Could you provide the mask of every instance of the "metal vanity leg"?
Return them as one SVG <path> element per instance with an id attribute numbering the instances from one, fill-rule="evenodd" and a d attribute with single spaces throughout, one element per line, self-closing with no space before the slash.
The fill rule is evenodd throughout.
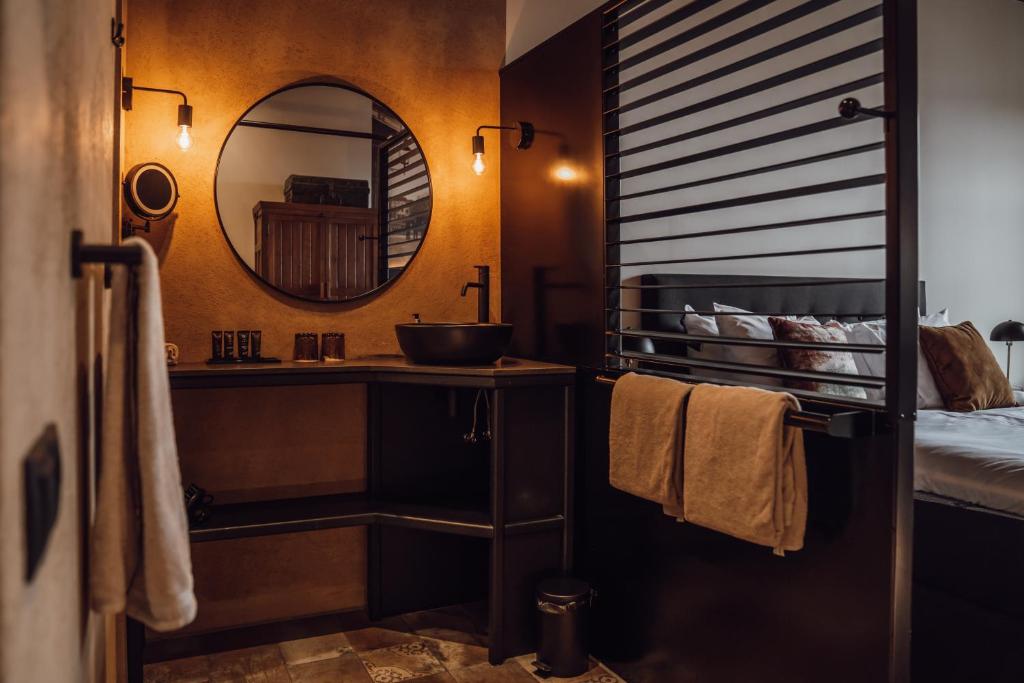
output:
<path id="1" fill-rule="evenodd" d="M 505 563 L 505 518 L 504 405 L 504 389 L 495 389 L 493 393 L 492 410 L 491 469 L 491 519 L 494 531 L 491 546 L 491 570 L 489 596 L 489 662 L 493 665 L 499 665 L 505 661 L 504 632 Z"/>
<path id="2" fill-rule="evenodd" d="M 568 384 L 564 390 L 564 424 L 563 521 L 562 566 L 563 574 L 570 575 L 573 569 L 574 559 L 574 541 L 573 537 L 574 521 L 574 501 L 575 479 L 574 469 L 575 453 L 575 421 L 574 386 Z"/>
<path id="3" fill-rule="evenodd" d="M 128 683 L 143 683 L 143 659 L 145 644 L 145 628 L 142 623 L 130 617 L 126 617 L 126 642 L 127 672 Z"/>
<path id="4" fill-rule="evenodd" d="M 368 383 L 366 387 L 367 395 L 367 469 L 366 474 L 368 496 L 371 502 L 376 502 L 380 494 L 382 417 L 382 389 L 377 383 Z M 370 620 L 378 620 L 382 617 L 381 574 L 381 536 L 382 532 L 380 526 L 375 523 L 367 526 L 367 613 Z"/>

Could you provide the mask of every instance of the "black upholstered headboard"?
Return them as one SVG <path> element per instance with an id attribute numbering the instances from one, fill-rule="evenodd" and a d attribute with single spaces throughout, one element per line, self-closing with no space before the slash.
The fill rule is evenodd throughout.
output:
<path id="1" fill-rule="evenodd" d="M 669 313 L 641 313 L 642 329 L 653 331 L 684 332 L 681 315 L 675 311 L 682 311 L 687 304 L 698 311 L 713 311 L 713 303 L 728 304 L 758 313 L 813 315 L 822 320 L 837 319 L 846 322 L 879 318 L 885 315 L 885 281 L 878 280 L 761 276 L 670 274 L 647 274 L 641 276 L 641 308 L 674 311 Z M 919 306 L 921 315 L 926 312 L 925 282 L 919 284 Z"/>

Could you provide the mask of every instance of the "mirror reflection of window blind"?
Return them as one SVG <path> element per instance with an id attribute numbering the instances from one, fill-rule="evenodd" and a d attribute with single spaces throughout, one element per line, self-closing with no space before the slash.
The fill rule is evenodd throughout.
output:
<path id="1" fill-rule="evenodd" d="M 390 277 L 394 277 L 406 267 L 421 243 L 429 221 L 431 208 L 430 181 L 422 151 L 413 137 L 407 132 L 382 146 L 382 152 L 385 200 L 381 234 L 381 250 L 382 268 L 386 270 Z"/>
<path id="2" fill-rule="evenodd" d="M 606 11 L 604 32 L 607 276 L 607 367 L 697 374 L 706 370 L 684 356 L 654 358 L 630 341 L 643 336 L 642 274 L 696 274 L 885 280 L 885 174 L 884 123 L 876 117 L 841 118 L 836 109 L 841 98 L 856 97 L 868 109 L 883 106 L 883 26 L 880 0 L 626 0 Z M 736 372 L 744 384 L 756 385 L 772 374 L 761 367 L 759 373 Z M 772 311 L 791 314 L 842 315 L 844 311 Z M 884 381 L 850 380 L 852 386 L 884 386 Z"/>

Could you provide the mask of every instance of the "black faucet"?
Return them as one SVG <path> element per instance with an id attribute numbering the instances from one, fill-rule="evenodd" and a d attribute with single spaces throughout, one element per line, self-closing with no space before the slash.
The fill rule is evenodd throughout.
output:
<path id="1" fill-rule="evenodd" d="M 478 265 L 474 266 L 478 271 L 478 278 L 476 282 L 468 282 L 464 284 L 461 290 L 461 296 L 465 297 L 467 295 L 469 288 L 476 288 L 480 289 L 478 296 L 478 323 L 489 323 L 490 270 L 489 266 L 483 265 Z"/>

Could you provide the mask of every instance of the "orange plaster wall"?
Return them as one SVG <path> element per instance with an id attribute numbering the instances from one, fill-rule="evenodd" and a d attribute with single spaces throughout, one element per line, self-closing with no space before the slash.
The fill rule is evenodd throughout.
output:
<path id="1" fill-rule="evenodd" d="M 344 331 L 348 355 L 398 352 L 393 326 L 419 312 L 425 320 L 473 320 L 476 300 L 459 298 L 460 284 L 475 277 L 474 264 L 492 265 L 492 311 L 500 311 L 498 144 L 488 145 L 489 172 L 479 178 L 470 171 L 470 139 L 477 125 L 499 121 L 499 69 L 504 52 L 504 2 L 500 0 L 227 0 L 129 0 L 125 73 L 138 84 L 183 90 L 194 107 L 194 146 L 184 153 L 174 143 L 177 101 L 169 95 L 136 92 L 133 111 L 126 114 L 126 168 L 150 159 L 167 165 L 177 178 L 181 195 L 161 271 L 167 338 L 181 347 L 183 361 L 202 361 L 209 355 L 209 332 L 214 329 L 262 329 L 264 353 L 289 358 L 295 331 Z M 214 181 L 218 152 L 234 121 L 260 97 L 286 84 L 320 75 L 340 78 L 367 90 L 397 112 L 416 134 L 424 150 L 432 176 L 435 208 L 422 250 L 400 280 L 378 296 L 353 304 L 311 304 L 292 299 L 264 287 L 235 259 L 220 229 L 214 205 Z"/>
<path id="2" fill-rule="evenodd" d="M 168 232 L 161 271 L 167 339 L 180 345 L 183 362 L 203 361 L 209 354 L 209 331 L 216 329 L 263 329 L 263 353 L 290 358 L 295 331 L 344 331 L 348 356 L 399 352 L 392 327 L 419 312 L 425 320 L 474 320 L 476 297 L 459 298 L 461 284 L 475 277 L 474 264 L 492 265 L 492 311 L 500 311 L 498 144 L 488 140 L 489 172 L 480 178 L 471 173 L 471 139 L 477 125 L 499 121 L 499 69 L 504 53 L 504 1 L 492 0 L 129 0 L 125 72 L 140 85 L 183 90 L 194 107 L 194 145 L 184 153 L 174 143 L 177 101 L 171 96 L 136 91 L 133 110 L 125 115 L 126 170 L 143 161 L 163 162 L 176 176 L 181 196 L 172 225 L 155 226 L 154 236 Z M 406 273 L 382 294 L 352 304 L 311 304 L 286 297 L 261 284 L 234 258 L 219 225 L 213 199 L 218 151 L 235 120 L 258 99 L 284 85 L 317 76 L 339 78 L 363 88 L 391 107 L 414 130 L 426 156 L 433 180 L 433 214 L 424 244 Z M 180 391 L 173 396 L 183 477 L 213 491 L 221 502 L 278 497 L 284 487 L 293 495 L 358 490 L 365 485 L 365 391 L 356 385 L 302 391 L 254 390 Z M 201 630 L 361 607 L 365 602 L 365 535 L 361 529 L 267 537 L 192 547 L 201 617 L 191 628 Z M 341 566 L 342 556 L 352 558 L 353 567 Z"/>

